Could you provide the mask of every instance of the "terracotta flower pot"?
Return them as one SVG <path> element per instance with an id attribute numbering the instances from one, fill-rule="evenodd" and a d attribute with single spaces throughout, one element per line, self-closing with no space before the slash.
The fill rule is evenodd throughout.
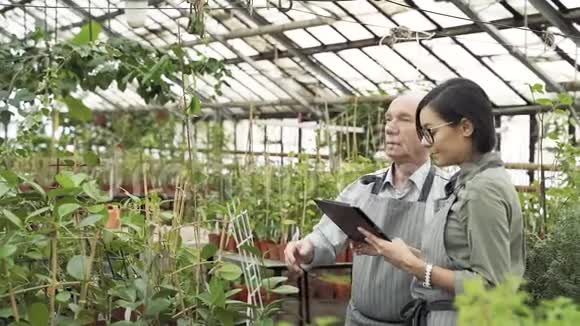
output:
<path id="1" fill-rule="evenodd" d="M 353 252 L 351 248 L 349 247 L 347 247 L 346 254 L 346 262 L 351 262 L 352 264 L 353 260 Z"/>
<path id="2" fill-rule="evenodd" d="M 332 283 L 322 280 L 318 278 L 313 278 L 310 283 L 312 288 L 313 297 L 324 300 L 330 300 L 334 299 L 335 293 L 335 288 Z"/>
<path id="3" fill-rule="evenodd" d="M 336 256 L 336 262 L 340 262 L 342 263 L 347 261 L 347 254 L 346 250 L 344 250 Z"/>
<path id="4" fill-rule="evenodd" d="M 225 248 L 227 251 L 236 252 L 237 252 L 237 247 L 236 242 L 234 238 L 230 236 L 230 237 L 227 243 Z"/>
<path id="5" fill-rule="evenodd" d="M 286 246 L 286 244 L 278 244 L 277 247 L 278 253 L 278 257 L 280 261 L 285 261 L 285 253 L 284 253 Z"/>
<path id="6" fill-rule="evenodd" d="M 220 244 L 220 240 L 221 238 L 220 234 L 215 233 L 211 233 L 209 234 L 208 235 L 208 239 L 209 243 L 216 245 L 219 249 Z"/>
<path id="7" fill-rule="evenodd" d="M 119 207 L 115 205 L 110 205 L 108 211 L 108 219 L 105 226 L 108 229 L 120 229 L 121 225 L 121 211 Z"/>
<path id="8" fill-rule="evenodd" d="M 336 300 L 343 302 L 347 302 L 350 298 L 351 292 L 351 284 L 347 283 L 334 283 L 334 287 Z"/>

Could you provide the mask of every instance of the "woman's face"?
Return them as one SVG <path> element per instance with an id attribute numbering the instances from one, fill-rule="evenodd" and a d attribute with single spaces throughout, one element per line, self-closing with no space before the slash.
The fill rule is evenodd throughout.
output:
<path id="1" fill-rule="evenodd" d="M 425 135 L 422 139 L 422 144 L 430 150 L 431 158 L 435 164 L 442 167 L 461 164 L 469 155 L 471 148 L 471 138 L 472 130 L 466 130 L 466 128 L 472 128 L 471 123 L 465 123 L 465 119 L 458 123 L 453 123 L 443 120 L 438 113 L 433 110 L 430 106 L 426 106 L 420 113 L 420 118 L 421 126 Z"/>

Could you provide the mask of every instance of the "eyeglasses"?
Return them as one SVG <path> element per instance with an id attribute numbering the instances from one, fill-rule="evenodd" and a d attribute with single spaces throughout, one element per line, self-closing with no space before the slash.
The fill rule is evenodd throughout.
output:
<path id="1" fill-rule="evenodd" d="M 455 122 L 447 122 L 433 127 L 428 128 L 422 127 L 421 126 L 420 132 L 422 139 L 424 139 L 428 144 L 432 145 L 434 142 L 434 136 L 433 131 L 440 128 L 453 124 Z"/>

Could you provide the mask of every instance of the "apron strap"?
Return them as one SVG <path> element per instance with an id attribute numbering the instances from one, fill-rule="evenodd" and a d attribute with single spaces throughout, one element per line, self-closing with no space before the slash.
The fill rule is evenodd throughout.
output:
<path id="1" fill-rule="evenodd" d="M 435 168 L 431 163 L 431 166 L 428 174 L 424 182 L 418 201 L 421 202 L 425 202 L 427 199 L 430 193 L 433 183 L 436 171 L 435 172 Z"/>
<path id="2" fill-rule="evenodd" d="M 374 183 L 371 192 L 371 194 L 376 195 L 378 195 L 382 189 L 383 186 L 388 174 L 390 169 L 387 169 L 379 179 L 378 175 L 374 181 Z"/>

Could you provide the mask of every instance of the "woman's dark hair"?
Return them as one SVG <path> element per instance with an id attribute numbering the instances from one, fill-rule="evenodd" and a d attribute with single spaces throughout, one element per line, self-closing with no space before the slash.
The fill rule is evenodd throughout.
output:
<path id="1" fill-rule="evenodd" d="M 494 150 L 496 139 L 494 121 L 492 111 L 492 105 L 488 97 L 483 89 L 479 85 L 468 79 L 462 78 L 454 78 L 444 82 L 433 89 L 420 101 L 416 114 L 416 128 L 419 135 L 421 130 L 420 113 L 423 108 L 428 106 L 437 113 L 447 122 L 459 123 L 463 117 L 472 122 L 474 126 L 473 141 L 476 150 L 480 153 L 486 153 Z"/>

